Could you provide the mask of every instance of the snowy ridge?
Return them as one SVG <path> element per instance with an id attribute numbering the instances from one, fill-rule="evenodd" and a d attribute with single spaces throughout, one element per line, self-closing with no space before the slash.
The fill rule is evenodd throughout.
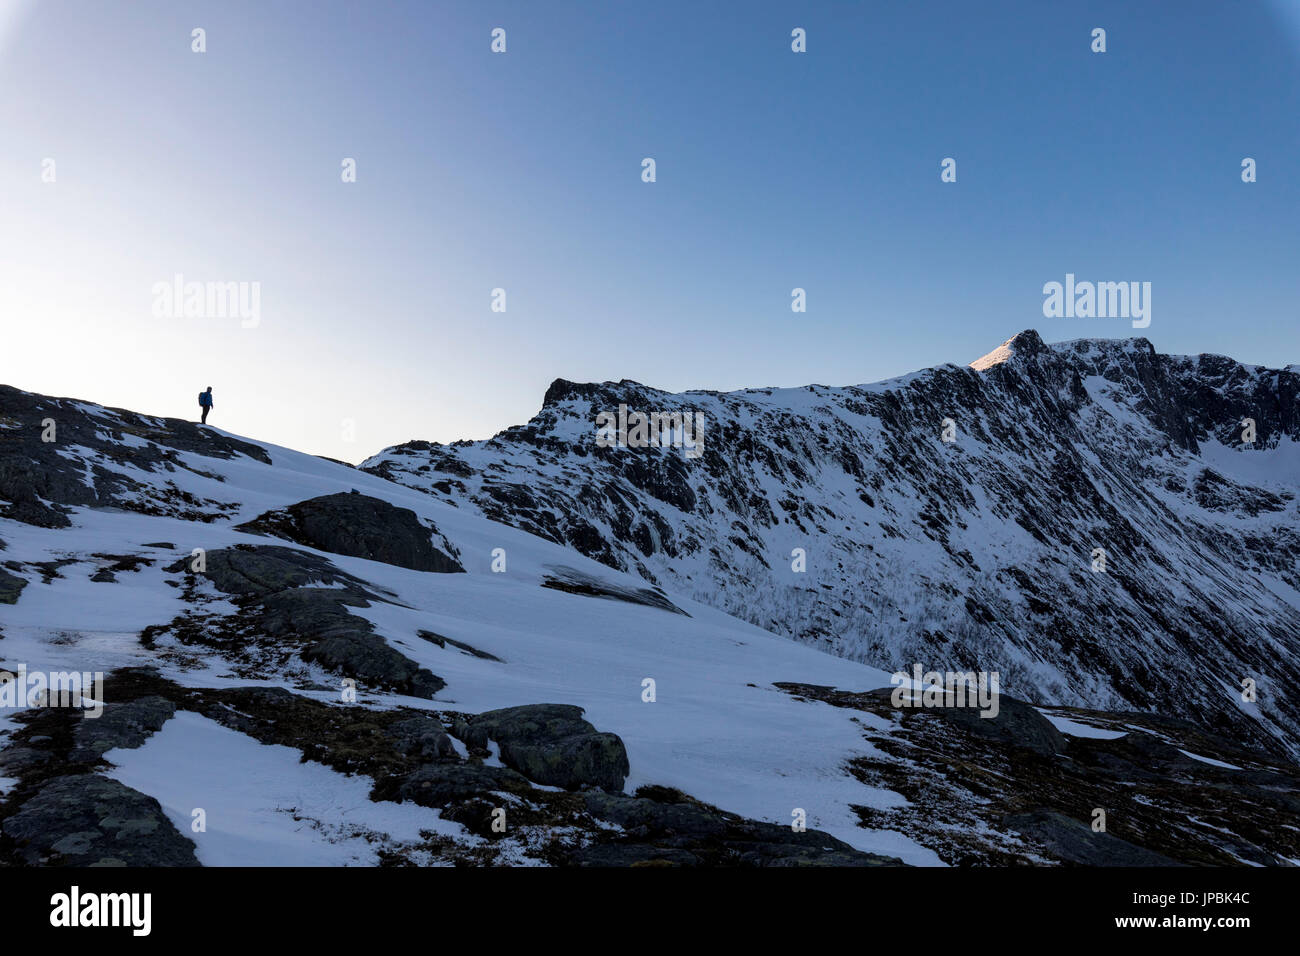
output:
<path id="1" fill-rule="evenodd" d="M 338 673 L 295 658 L 278 668 L 182 640 L 168 625 L 201 608 L 214 632 L 248 611 L 199 576 L 188 594 L 173 564 L 193 551 L 282 544 L 234 526 L 303 500 L 352 490 L 411 510 L 459 552 L 467 574 L 431 574 L 305 547 L 384 598 L 355 609 L 391 647 L 447 682 L 431 701 L 360 682 L 359 704 L 384 710 L 399 706 L 435 713 L 471 713 L 544 701 L 579 705 L 596 728 L 621 736 L 631 765 L 626 792 L 645 786 L 672 787 L 744 817 L 788 824 L 791 807 L 805 807 L 809 825 L 857 847 L 924 865 L 940 862 L 935 853 L 896 833 L 862 830 L 850 804 L 890 805 L 899 799 L 840 774 L 842 761 L 867 751 L 850 713 L 799 703 L 772 684 L 793 679 L 866 691 L 890 683 L 886 673 L 822 654 L 682 597 L 672 599 L 686 615 L 614 600 L 599 600 L 540 586 L 562 568 L 631 592 L 646 584 L 562 547 L 342 464 L 206 429 L 211 454 L 179 450 L 139 436 L 173 428 L 173 440 L 186 445 L 186 425 L 0 388 L 0 416 L 22 421 L 29 436 L 40 434 L 39 420 L 54 416 L 71 436 L 80 412 L 108 443 L 100 449 L 70 437 L 58 450 L 80 492 L 60 487 L 60 475 L 47 473 L 43 507 L 67 510 L 67 527 L 38 513 L 31 523 L 0 516 L 0 560 L 25 584 L 12 606 L 0 602 L 0 668 L 102 672 L 146 665 L 184 688 L 283 687 L 306 699 L 339 707 Z M 179 832 L 190 835 L 190 807 L 205 806 L 213 825 L 194 837 L 199 863 L 374 863 L 384 847 L 425 863 L 437 856 L 417 838 L 416 821 L 471 848 L 492 845 L 470 829 L 410 805 L 349 810 L 337 801 L 368 789 L 343 782 L 320 792 L 320 769 L 297 771 L 298 755 L 279 746 L 249 763 L 250 739 L 241 740 L 203 715 L 171 719 L 143 747 L 109 752 L 112 777 L 157 797 Z M 252 772 L 274 775 L 277 765 L 284 780 L 214 792 L 212 781 Z M 297 775 L 321 793 L 295 809 L 278 799 Z M 532 837 L 523 833 L 498 862 L 528 863 Z M 460 642 L 491 658 L 428 642 L 422 631 Z M 644 703 L 642 680 L 657 681 L 659 702 Z M 136 448 L 151 449 L 149 469 L 132 459 Z M 33 513 L 0 496 L 0 506 L 31 518 Z M 505 555 L 506 571 L 491 571 L 497 548 Z M 21 771 L 23 747 L 12 743 L 9 754 Z M 165 629 L 143 644 L 140 634 L 151 627 Z M 116 580 L 95 577 L 117 565 Z M 11 774 L 0 752 L 0 778 Z"/>
<path id="2" fill-rule="evenodd" d="M 1085 362 L 1020 336 L 1006 361 L 983 372 L 946 366 L 870 386 L 670 395 L 630 383 L 554 384 L 537 419 L 484 443 L 393 448 L 359 469 L 205 427 L 0 387 L 0 670 L 102 674 L 100 717 L 38 699 L 0 702 L 0 863 L 52 865 L 378 864 L 771 866 L 924 864 L 1277 865 L 1300 858 L 1296 814 L 1300 775 L 1272 738 L 1292 717 L 1275 693 L 1293 662 L 1295 424 L 1269 396 L 1291 379 L 1187 359 L 1138 375 L 1146 350 L 1088 348 Z M 625 403 L 706 410 L 712 424 L 698 461 L 668 449 L 593 449 L 591 412 Z M 994 720 L 957 707 L 911 711 L 889 693 L 895 664 L 1001 670 L 1004 690 Z M 1261 451 L 1243 452 L 1158 402 L 1202 388 L 1232 416 L 1244 400 L 1257 410 Z M 1242 668 L 1259 675 L 1261 706 L 1223 715 Z M 1104 576 L 1086 570 L 1095 528 L 1105 528 L 1113 567 Z M 1078 807 L 1114 807 L 1112 832 L 1098 837 Z M 960 424 L 956 443 L 932 437 L 947 416 Z M 1175 444 L 1151 419 L 1188 426 Z M 1113 699 L 1119 712 L 1060 706 Z M 1262 588 L 1242 595 L 1244 560 Z M 793 572 L 790 551 L 805 548 L 808 571 Z"/>

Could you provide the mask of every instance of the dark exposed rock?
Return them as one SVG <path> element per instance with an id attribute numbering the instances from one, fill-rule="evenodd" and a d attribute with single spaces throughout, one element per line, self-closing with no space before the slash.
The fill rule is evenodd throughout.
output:
<path id="1" fill-rule="evenodd" d="M 204 558 L 206 569 L 202 572 L 218 589 L 228 593 L 259 597 L 316 583 L 328 586 L 342 585 L 352 600 L 361 600 L 370 596 L 365 582 L 336 568 L 328 559 L 286 547 L 268 546 L 240 546 L 208 552 Z M 191 559 L 185 558 L 166 569 L 176 572 L 191 570 Z"/>
<path id="2" fill-rule="evenodd" d="M 418 716 L 390 724 L 386 732 L 392 737 L 399 752 L 409 755 L 423 762 L 452 759 L 458 759 L 457 752 L 451 739 L 438 719 L 432 716 Z"/>
<path id="3" fill-rule="evenodd" d="M 571 593 L 615 600 L 652 607 L 687 616 L 689 615 L 670 601 L 659 588 L 632 588 L 606 581 L 569 568 L 559 568 L 543 579 L 542 586 Z"/>
<path id="4" fill-rule="evenodd" d="M 165 722 L 175 713 L 176 707 L 171 701 L 159 696 L 148 696 L 121 703 L 106 703 L 101 714 L 95 718 L 83 713 L 74 733 L 75 746 L 70 759 L 83 762 L 95 762 L 107 751 L 118 748 L 137 748 L 152 734 L 161 729 Z"/>
<path id="5" fill-rule="evenodd" d="M 1123 867 L 1144 866 L 1175 866 L 1182 865 L 1167 857 L 1135 845 L 1105 832 L 1095 832 L 1090 826 L 1059 813 L 1043 810 L 1005 817 L 1004 823 L 1008 828 L 1022 833 L 1047 847 L 1053 857 L 1068 863 L 1091 866 Z"/>
<path id="6" fill-rule="evenodd" d="M 9 573 L 0 567 L 0 604 L 15 604 L 18 600 L 27 583 L 25 578 Z"/>
<path id="7" fill-rule="evenodd" d="M 1263 512 L 1285 512 L 1288 503 L 1286 499 L 1265 489 L 1243 486 L 1226 478 L 1209 468 L 1204 468 L 1195 476 L 1191 493 L 1197 503 L 1206 510 L 1225 512 L 1240 512 L 1254 517 Z"/>
<path id="8" fill-rule="evenodd" d="M 328 637 L 304 649 L 302 653 L 303 659 L 377 685 L 397 689 L 414 696 L 427 698 L 431 697 L 446 686 L 445 681 L 411 661 L 393 648 L 381 636 L 362 632 L 358 629 Z"/>
<path id="9" fill-rule="evenodd" d="M 108 562 L 107 569 L 112 572 L 135 572 L 144 567 L 152 566 L 155 562 L 154 558 L 138 554 L 115 554 L 96 552 L 91 556 Z"/>
<path id="10" fill-rule="evenodd" d="M 865 712 L 885 720 L 858 720 L 871 753 L 848 761 L 849 773 L 870 786 L 892 790 L 905 798 L 906 804 L 892 808 L 854 806 L 863 827 L 900 831 L 930 849 L 950 865 L 1036 865 L 1045 860 L 1068 864 L 1238 866 L 1244 861 L 1277 867 L 1300 855 L 1300 769 L 1262 751 L 1245 749 L 1185 720 L 1134 712 L 1112 713 L 1052 707 L 1054 715 L 1119 736 L 1044 736 L 1026 705 L 1001 696 L 999 718 L 953 717 L 955 708 L 895 708 L 890 688 L 860 694 L 812 684 L 785 683 L 776 685 L 797 698 Z M 1106 831 L 1095 835 L 1089 825 L 1097 808 L 1106 811 Z M 1186 750 L 1241 769 L 1222 767 L 1187 756 Z M 1003 712 L 1013 720 L 999 729 Z"/>
<path id="11" fill-rule="evenodd" d="M 419 630 L 417 633 L 419 637 L 439 647 L 444 647 L 449 645 L 477 658 L 503 663 L 500 658 L 466 643 L 442 636 L 427 630 Z"/>
<path id="12" fill-rule="evenodd" d="M 198 866 L 193 843 L 179 832 L 162 811 L 158 801 L 109 778 L 91 774 L 58 777 L 47 782 L 14 813 L 3 821 L 3 836 L 13 841 L 21 858 L 31 865 L 102 866 Z"/>
<path id="13" fill-rule="evenodd" d="M 582 718 L 583 708 L 561 704 L 537 704 L 507 708 L 486 712 L 454 726 L 452 731 L 470 747 L 485 748 L 489 740 L 498 743 L 502 762 L 538 783 L 572 789 L 592 786 L 619 792 L 630 769 L 623 741 L 615 734 L 598 732 L 595 727 Z"/>
<path id="14" fill-rule="evenodd" d="M 120 572 L 134 572 L 145 566 L 150 566 L 154 563 L 153 559 L 136 554 L 115 554 L 95 553 L 92 557 L 109 562 L 106 566 L 102 567 L 91 576 L 92 581 L 100 583 L 112 583 L 117 580 L 116 574 Z"/>
<path id="15" fill-rule="evenodd" d="M 0 751 L 0 776 L 20 777 L 35 769 L 47 766 L 55 760 L 56 756 L 49 748 L 36 746 L 17 746 L 11 745 Z"/>
<path id="16" fill-rule="evenodd" d="M 220 590 L 237 596 L 241 604 L 239 623 L 259 639 L 295 649 L 306 660 L 367 683 L 420 697 L 430 697 L 446 686 L 443 680 L 397 651 L 375 632 L 371 622 L 349 612 L 348 607 L 364 607 L 377 598 L 365 581 L 335 568 L 327 558 L 279 546 L 240 546 L 206 553 L 206 570 L 200 576 L 208 578 Z M 171 566 L 168 571 L 193 573 L 188 557 Z M 193 633 L 192 640 L 209 640 L 201 629 Z"/>
<path id="17" fill-rule="evenodd" d="M 45 528 L 68 527 L 70 508 L 78 506 L 114 506 L 155 514 L 166 514 L 196 520 L 211 520 L 216 515 L 174 485 L 150 486 L 104 466 L 106 462 L 155 474 L 197 469 L 180 456 L 184 452 L 223 460 L 242 455 L 270 464 L 270 458 L 262 447 L 231 438 L 182 420 L 150 417 L 119 409 L 98 409 L 77 401 L 39 395 L 0 385 L 0 501 L 0 516 Z M 54 441 L 43 441 L 47 420 L 54 422 Z"/>
<path id="18" fill-rule="evenodd" d="M 304 758 L 324 764 L 343 774 L 365 774 L 391 790 L 391 779 L 401 779 L 426 761 L 422 751 L 430 743 L 437 750 L 436 734 L 392 729 L 400 724 L 419 721 L 427 731 L 440 724 L 434 716 L 406 709 L 380 710 L 338 701 L 320 701 L 283 688 L 254 686 L 216 689 L 195 693 L 187 706 L 233 730 L 252 737 L 262 743 L 285 746 L 299 750 Z"/>
<path id="19" fill-rule="evenodd" d="M 902 865 L 900 860 L 856 850 L 847 843 L 817 830 L 795 831 L 792 827 L 745 819 L 696 800 L 668 787 L 643 787 L 633 796 L 590 791 L 583 795 L 586 810 L 595 817 L 620 826 L 622 834 L 569 852 L 569 862 L 584 866 L 670 865 L 675 866 L 718 865 L 765 867 L 770 866 L 859 866 Z"/>
<path id="20" fill-rule="evenodd" d="M 9 862 L 152 865 L 193 864 L 189 842 L 169 827 L 154 801 L 104 778 L 66 768 L 92 767 L 108 748 L 137 746 L 175 710 L 194 711 L 265 744 L 289 746 L 341 773 L 367 775 L 375 779 L 371 799 L 406 801 L 433 808 L 487 841 L 476 849 L 439 837 L 436 853 L 456 862 L 493 862 L 492 842 L 525 836 L 519 848 L 547 863 L 588 866 L 693 866 L 882 865 L 900 861 L 858 852 L 825 834 L 744 819 L 665 787 L 642 787 L 634 797 L 590 788 L 579 792 L 540 788 L 515 769 L 462 759 L 444 729 L 446 719 L 467 726 L 478 719 L 406 709 L 387 710 L 313 699 L 276 686 L 185 688 L 146 668 L 130 668 L 108 674 L 104 695 L 114 701 L 101 718 L 88 719 L 68 709 L 49 709 L 24 716 L 18 740 L 0 752 L 0 772 L 20 778 L 13 803 L 0 802 L 0 850 Z M 592 735 L 578 707 L 543 705 L 490 713 L 485 725 L 521 729 L 521 736 L 561 744 L 571 731 Z M 508 810 L 507 832 L 494 832 L 491 821 L 500 807 Z M 489 738 L 470 735 L 472 753 L 481 750 Z M 146 834 L 122 851 L 129 834 Z"/>
<path id="21" fill-rule="evenodd" d="M 945 697 L 946 705 L 935 707 L 910 707 L 905 709 L 915 710 L 957 723 L 969 732 L 1003 742 L 1013 746 L 1024 747 L 1046 755 L 1062 752 L 1065 748 L 1065 737 L 1032 706 L 1005 694 L 998 694 L 998 710 L 996 716 L 985 716 L 973 700 L 967 700 L 968 706 L 958 706 L 953 698 Z M 880 689 L 874 693 L 890 699 L 895 692 L 891 689 Z"/>
<path id="22" fill-rule="evenodd" d="M 245 531 L 276 536 L 307 546 L 343 555 L 364 558 L 414 570 L 445 573 L 465 571 L 458 560 L 432 545 L 431 532 L 412 510 L 396 507 L 383 500 L 355 492 L 327 495 L 298 502 L 281 511 L 269 512 L 238 527 Z"/>
<path id="23" fill-rule="evenodd" d="M 622 843 L 596 843 L 574 851 L 569 857 L 575 865 L 586 867 L 644 867 L 655 866 L 692 867 L 702 865 L 704 861 L 688 850 L 669 847 L 660 847 L 650 844 Z"/>
<path id="24" fill-rule="evenodd" d="M 531 790 L 528 780 L 520 774 L 508 768 L 487 766 L 475 763 L 434 762 L 424 765 L 404 779 L 398 787 L 394 799 L 411 801 L 423 806 L 442 808 L 454 802 L 488 799 L 493 792 L 524 794 Z"/>
<path id="25" fill-rule="evenodd" d="M 785 843 L 757 842 L 743 849 L 739 856 L 739 864 L 750 866 L 779 867 L 841 867 L 896 866 L 902 865 L 902 860 L 855 850 L 839 841 L 833 841 L 833 846 L 805 845 L 794 845 Z"/>
<path id="26" fill-rule="evenodd" d="M 695 802 L 666 802 L 595 791 L 584 794 L 586 809 L 598 818 L 617 824 L 634 837 L 670 832 L 690 839 L 702 839 L 716 837 L 727 830 L 727 821 L 716 811 Z"/>
<path id="27" fill-rule="evenodd" d="M 31 562 L 29 566 L 36 569 L 41 573 L 42 583 L 47 584 L 58 578 L 62 578 L 61 569 L 67 566 L 79 563 L 76 558 L 61 558 L 48 561 L 38 562 Z"/>

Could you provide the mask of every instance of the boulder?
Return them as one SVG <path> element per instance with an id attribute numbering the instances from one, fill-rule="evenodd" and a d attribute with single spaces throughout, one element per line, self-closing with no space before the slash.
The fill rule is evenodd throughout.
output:
<path id="1" fill-rule="evenodd" d="M 433 546 L 431 536 L 434 530 L 422 524 L 415 512 L 354 491 L 323 496 L 299 502 L 280 511 L 268 512 L 238 528 L 252 533 L 272 535 L 320 550 L 377 561 L 414 570 L 445 573 L 465 571 L 455 558 Z"/>
<path id="2" fill-rule="evenodd" d="M 573 790 L 590 787 L 616 792 L 621 791 L 630 768 L 624 743 L 616 734 L 600 732 L 582 717 L 583 708 L 562 704 L 535 704 L 489 711 L 457 724 L 453 732 L 472 747 L 485 748 L 489 740 L 498 743 L 502 762 L 538 783 Z"/>
<path id="3" fill-rule="evenodd" d="M 693 802 L 671 803 L 592 790 L 584 796 L 586 810 L 599 819 L 616 824 L 633 837 L 670 832 L 679 836 L 697 840 L 717 836 L 726 831 L 727 822 L 721 815 Z"/>
<path id="4" fill-rule="evenodd" d="M 467 643 L 443 636 L 430 631 L 421 629 L 417 631 L 417 636 L 441 648 L 451 646 L 471 656 L 500 663 L 504 663 L 501 658 L 477 648 Z"/>
<path id="5" fill-rule="evenodd" d="M 401 720 L 389 725 L 386 729 L 398 752 L 414 757 L 422 762 L 459 759 L 455 747 L 440 721 L 435 717 L 428 715 Z"/>
<path id="6" fill-rule="evenodd" d="M 400 801 L 408 800 L 423 806 L 442 809 L 450 804 L 491 798 L 490 793 L 499 792 L 528 795 L 532 788 L 523 776 L 510 769 L 466 762 L 436 762 L 427 764 L 405 777 L 398 786 L 392 799 Z"/>
<path id="7" fill-rule="evenodd" d="M 446 682 L 395 650 L 380 636 L 356 628 L 345 633 L 334 634 L 305 648 L 300 655 L 304 660 L 321 664 L 328 669 L 380 686 L 391 688 L 416 697 L 429 698 L 445 687 Z"/>
<path id="8" fill-rule="evenodd" d="M 1003 693 L 997 695 L 998 711 L 996 716 L 985 717 L 977 706 L 900 707 L 901 712 L 931 714 L 953 723 L 970 733 L 998 742 L 1026 748 L 1046 756 L 1051 756 L 1064 751 L 1066 746 L 1066 738 L 1033 706 Z M 870 693 L 886 700 L 891 700 L 894 689 L 882 688 Z"/>

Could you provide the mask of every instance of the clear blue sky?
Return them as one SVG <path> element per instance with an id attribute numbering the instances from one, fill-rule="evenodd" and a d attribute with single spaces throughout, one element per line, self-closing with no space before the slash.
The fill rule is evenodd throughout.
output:
<path id="1" fill-rule="evenodd" d="M 0 0 L 0 382 L 163 414 L 193 417 L 197 390 L 214 385 L 218 427 L 355 462 L 399 440 L 480 438 L 533 415 L 550 380 L 634 379 L 667 389 L 863 383 L 943 362 L 969 362 L 1027 326 L 1049 339 L 1146 334 L 1162 352 L 1218 352 L 1274 366 L 1300 362 L 1300 4 L 1295 0 L 1177 2 L 577 3 Z M 1082 279 L 1151 281 L 1152 325 L 1138 333 L 1123 319 L 1044 319 L 1042 286 L 1070 272 Z M 260 282 L 261 322 L 154 317 L 151 288 L 179 272 L 188 280 Z M 790 312 L 791 288 L 807 289 L 808 313 Z M 957 159 L 958 182 L 940 183 L 940 160 Z M 807 29 L 808 53 L 790 52 L 792 28 Z M 507 29 L 507 54 L 490 52 L 492 28 Z M 1258 183 L 1241 183 L 1240 161 L 1257 159 Z M 340 182 L 342 158 L 357 159 L 358 182 Z M 1107 29 L 1107 53 L 1090 52 L 1092 28 Z M 207 53 L 190 52 L 192 28 L 207 30 Z M 507 313 L 489 310 L 494 287 L 507 289 Z M 640 181 L 645 156 L 657 160 L 657 183 Z M 56 182 L 41 182 L 43 159 L 56 160 Z"/>

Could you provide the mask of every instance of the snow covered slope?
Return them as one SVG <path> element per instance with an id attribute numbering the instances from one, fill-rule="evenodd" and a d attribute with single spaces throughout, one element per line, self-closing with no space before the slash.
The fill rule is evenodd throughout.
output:
<path id="1" fill-rule="evenodd" d="M 943 366 L 873 385 L 669 394 L 628 381 L 586 385 L 556 380 L 534 419 L 485 441 L 440 445 L 417 441 L 383 451 L 362 467 L 469 511 L 520 527 L 770 630 L 878 667 L 999 671 L 1005 691 L 1044 703 L 1147 710 L 1198 721 L 1236 739 L 1265 740 L 1274 751 L 1297 753 L 1300 707 L 1292 690 L 1300 681 L 1300 375 L 1207 355 L 1191 358 L 1157 354 L 1146 339 L 1074 341 L 1048 346 L 1027 330 L 967 368 Z M 708 425 L 699 458 L 673 448 L 597 447 L 596 416 L 622 406 L 640 412 L 702 412 Z M 1253 442 L 1243 444 L 1244 418 L 1254 420 Z M 1258 700 L 1242 701 L 1245 680 L 1253 681 Z"/>
<path id="2" fill-rule="evenodd" d="M 467 573 L 431 573 L 305 547 L 381 597 L 353 610 L 391 646 L 445 683 L 433 700 L 392 692 L 379 681 L 359 680 L 359 706 L 418 708 L 446 715 L 549 702 L 579 705 L 598 730 L 619 734 L 629 757 L 628 793 L 644 785 L 674 788 L 744 817 L 788 823 L 796 806 L 807 811 L 808 826 L 840 836 L 853 845 L 917 863 L 937 863 L 935 854 L 896 834 L 863 831 L 849 804 L 888 804 L 898 797 L 866 787 L 840 772 L 842 762 L 867 750 L 850 716 L 794 701 L 772 683 L 793 679 L 864 690 L 888 684 L 888 675 L 796 644 L 690 600 L 674 600 L 685 614 L 624 600 L 594 597 L 541 584 L 568 575 L 634 593 L 645 585 L 566 548 L 433 500 L 429 496 L 334 462 L 275 447 L 244 442 L 222 432 L 3 389 L 0 404 L 12 435 L 26 434 L 23 452 L 6 448 L 0 490 L 5 510 L 29 520 L 0 519 L 0 564 L 25 582 L 12 606 L 0 603 L 0 661 L 7 670 L 105 672 L 146 665 L 185 688 L 278 686 L 341 708 L 338 670 L 249 643 L 223 643 L 215 634 L 255 611 L 199 576 L 180 587 L 195 548 L 211 562 L 226 548 L 285 544 L 234 526 L 306 499 L 354 491 L 410 510 L 457 554 Z M 249 787 L 216 792 L 212 781 L 249 772 L 239 744 L 206 721 L 176 718 L 139 750 L 112 751 L 118 777 L 132 787 L 156 781 L 165 811 L 182 832 L 190 834 L 190 809 L 202 806 L 213 825 L 195 837 L 199 862 L 236 862 L 245 834 L 228 816 L 248 811 Z M 299 856 L 272 853 L 279 863 L 317 861 L 316 841 L 306 841 Z M 56 442 L 39 443 L 42 420 L 58 422 Z M 168 625 L 202 616 L 205 636 Z M 281 831 L 305 829 L 287 812 L 278 813 Z M 27 769 L 20 757 L 1 770 L 12 779 Z M 655 681 L 655 701 L 643 701 L 645 679 Z M 445 638 L 443 647 L 419 634 L 422 630 Z M 320 821 L 327 830 L 347 822 L 342 818 Z M 409 820 L 393 831 L 409 835 Z"/>

